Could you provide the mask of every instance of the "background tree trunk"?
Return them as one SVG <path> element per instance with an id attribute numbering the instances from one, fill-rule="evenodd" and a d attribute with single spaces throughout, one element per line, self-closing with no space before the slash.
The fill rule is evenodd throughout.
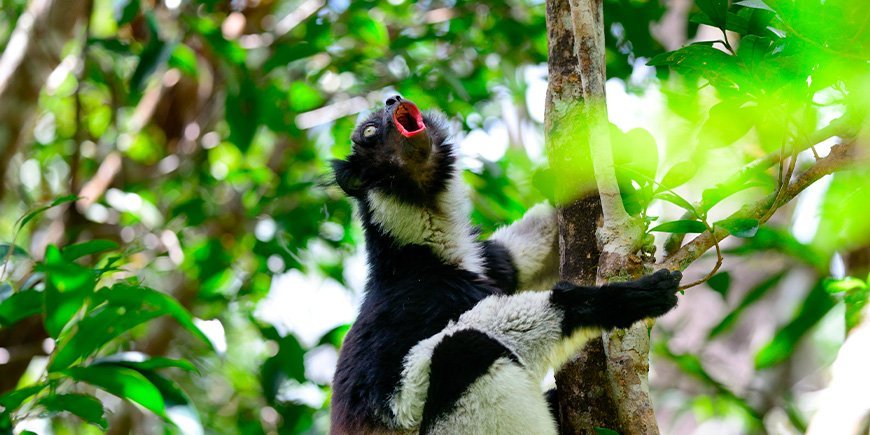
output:
<path id="1" fill-rule="evenodd" d="M 72 37 L 78 22 L 85 18 L 88 0 L 33 0 L 18 20 L 9 41 L 0 58 L 0 141 L 0 198 L 3 197 L 8 164 L 23 139 L 23 133 L 30 130 L 26 126 L 37 107 L 39 94 L 48 77 L 61 61 L 60 57 L 63 46 Z"/>
<path id="2" fill-rule="evenodd" d="M 601 0 L 547 0 L 547 20 L 549 51 L 549 81 L 546 105 L 545 132 L 551 167 L 559 180 L 571 180 L 571 185 L 556 186 L 559 206 L 561 278 L 581 284 L 636 277 L 643 273 L 643 263 L 636 254 L 640 232 L 624 211 L 613 171 L 605 104 L 604 33 Z M 649 342 L 646 325 L 640 324 L 626 331 L 618 331 L 588 343 L 582 354 L 564 367 L 556 376 L 563 433 L 594 433 L 597 426 L 626 433 L 658 433 L 649 395 L 647 381 Z M 605 194 L 595 194 L 594 187 Z"/>

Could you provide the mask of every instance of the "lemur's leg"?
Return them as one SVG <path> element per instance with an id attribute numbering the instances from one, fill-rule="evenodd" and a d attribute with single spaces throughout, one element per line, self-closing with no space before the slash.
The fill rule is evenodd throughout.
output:
<path id="1" fill-rule="evenodd" d="M 488 410 L 484 415 L 501 415 L 499 421 L 473 423 L 487 425 L 522 424 L 511 419 L 520 405 L 541 410 L 548 422 L 552 420 L 538 383 L 548 366 L 564 362 L 555 360 L 565 344 L 571 343 L 571 354 L 598 330 L 627 327 L 641 319 L 660 316 L 676 306 L 676 293 L 681 273 L 662 270 L 638 280 L 595 287 L 576 286 L 568 283 L 559 283 L 551 292 L 529 292 L 508 296 L 491 296 L 481 301 L 444 330 L 415 346 L 405 358 L 402 377 L 391 402 L 394 422 L 400 427 L 409 429 L 419 426 L 424 433 L 456 409 L 462 411 L 460 422 L 475 418 L 475 412 L 464 408 L 484 403 Z M 535 398 L 533 402 L 516 403 L 518 399 L 503 403 L 493 399 L 517 396 Z M 503 382 L 507 372 L 518 372 L 523 374 L 516 382 Z M 495 383 L 493 376 L 503 380 Z"/>
<path id="2" fill-rule="evenodd" d="M 543 290 L 551 288 L 558 281 L 559 265 L 558 226 L 556 219 L 556 210 L 548 204 L 542 203 L 530 208 L 521 219 L 508 226 L 498 229 L 489 240 L 506 248 L 515 267 L 519 290 Z"/>

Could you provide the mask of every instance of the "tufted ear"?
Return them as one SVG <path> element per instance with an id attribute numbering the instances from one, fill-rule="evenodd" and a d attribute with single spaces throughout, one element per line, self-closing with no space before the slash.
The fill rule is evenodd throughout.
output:
<path id="1" fill-rule="evenodd" d="M 331 165 L 333 170 L 336 183 L 348 196 L 354 197 L 358 197 L 362 195 L 362 183 L 356 167 L 350 161 L 336 159 L 331 161 Z"/>

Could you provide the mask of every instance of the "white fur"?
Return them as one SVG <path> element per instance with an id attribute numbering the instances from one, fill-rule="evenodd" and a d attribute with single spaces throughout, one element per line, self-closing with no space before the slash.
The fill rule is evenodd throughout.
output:
<path id="1" fill-rule="evenodd" d="M 542 378 L 548 369 L 549 356 L 561 339 L 562 312 L 549 303 L 550 292 L 533 293 L 529 292 L 508 296 L 490 296 L 481 301 L 472 309 L 462 314 L 457 322 L 458 326 L 476 329 L 485 333 L 499 341 L 516 354 L 522 364 L 536 377 Z"/>
<path id="2" fill-rule="evenodd" d="M 455 412 L 436 425 L 439 429 L 433 433 L 452 433 L 463 428 L 473 428 L 480 433 L 550 433 L 555 430 L 540 387 L 540 381 L 550 366 L 558 367 L 591 337 L 597 335 L 597 331 L 582 329 L 566 340 L 561 335 L 562 312 L 550 303 L 550 292 L 529 293 L 506 296 L 489 296 L 437 334 L 417 344 L 406 354 L 401 380 L 390 401 L 394 424 L 400 428 L 411 429 L 420 425 L 429 386 L 430 365 L 433 351 L 444 338 L 458 331 L 473 329 L 483 332 L 502 343 L 518 357 L 521 366 L 504 359 L 498 360 L 486 375 L 477 381 L 463 396 Z M 524 422 L 513 421 L 520 417 Z"/>
<path id="3" fill-rule="evenodd" d="M 472 272 L 480 274 L 484 272 L 484 262 L 480 245 L 477 241 L 469 223 L 470 203 L 468 199 L 467 187 L 461 180 L 457 170 L 449 181 L 446 189 L 437 199 L 437 208 L 429 208 L 408 204 L 387 193 L 376 191 L 369 192 L 368 198 L 374 222 L 398 241 L 401 245 L 418 244 L 430 247 L 437 256 L 449 264 L 455 265 Z"/>
<path id="4" fill-rule="evenodd" d="M 503 244 L 510 253 L 512 260 L 518 271 L 518 285 L 520 289 L 550 289 L 558 277 L 558 246 L 557 242 L 558 230 L 555 209 L 547 203 L 540 203 L 528 210 L 522 219 L 508 226 L 499 229 L 489 238 Z"/>
<path id="5" fill-rule="evenodd" d="M 441 434 L 557 434 L 557 426 L 549 410 L 538 381 L 526 370 L 504 357 L 493 363 L 488 373 L 477 380 L 470 386 L 467 392 L 459 401 L 455 410 L 438 421 L 432 429 L 432 433 Z"/>

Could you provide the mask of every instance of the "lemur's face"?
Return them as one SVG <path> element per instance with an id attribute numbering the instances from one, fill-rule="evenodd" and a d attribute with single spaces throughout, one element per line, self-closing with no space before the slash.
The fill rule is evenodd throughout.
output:
<path id="1" fill-rule="evenodd" d="M 394 195 L 405 201 L 417 203 L 430 202 L 444 187 L 451 174 L 454 160 L 451 144 L 447 143 L 448 131 L 441 116 L 429 113 L 422 113 L 415 104 L 398 96 L 387 98 L 385 106 L 376 111 L 357 126 L 352 135 L 352 153 L 347 159 L 334 161 L 333 166 L 337 183 L 348 195 L 363 199 L 371 190 L 378 190 L 384 193 Z"/>

